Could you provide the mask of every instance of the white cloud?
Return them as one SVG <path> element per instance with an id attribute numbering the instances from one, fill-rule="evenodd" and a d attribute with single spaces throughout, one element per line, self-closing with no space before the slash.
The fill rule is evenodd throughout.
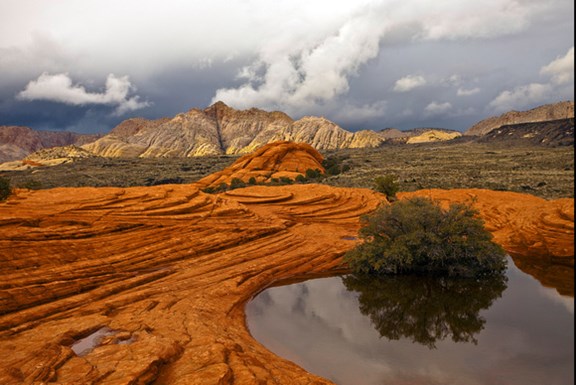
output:
<path id="1" fill-rule="evenodd" d="M 290 34 L 280 36 L 280 40 L 273 40 L 263 46 L 260 55 L 260 59 L 242 70 L 239 75 L 248 81 L 238 88 L 224 88 L 217 91 L 212 101 L 222 100 L 238 109 L 256 106 L 273 109 L 279 108 L 290 113 L 297 111 L 301 113 L 330 101 L 337 96 L 346 93 L 349 88 L 349 77 L 356 74 L 360 66 L 377 55 L 379 50 L 379 40 L 385 25 L 371 9 L 353 16 L 335 30 L 320 36 L 307 37 L 298 35 L 296 39 Z"/>
<path id="2" fill-rule="evenodd" d="M 389 2 L 367 1 L 364 5 L 349 9 L 349 16 L 345 18 L 334 18 L 322 28 L 303 25 L 293 21 L 291 26 L 285 20 L 276 20 L 278 27 L 268 34 L 266 40 L 261 42 L 257 52 L 258 58 L 240 72 L 245 82 L 233 88 L 222 88 L 216 91 L 212 101 L 221 100 L 237 108 L 256 106 L 267 109 L 280 109 L 292 114 L 300 115 L 321 109 L 335 98 L 348 93 L 350 78 L 356 75 L 362 66 L 380 54 L 381 43 L 388 35 L 407 42 L 432 40 L 481 39 L 513 34 L 527 27 L 535 16 L 550 6 L 531 1 L 503 0 L 487 0 L 482 2 L 455 0 L 448 0 L 444 2 L 431 2 L 427 0 L 412 0 L 401 2 Z M 428 80 L 419 75 L 410 75 L 397 81 L 393 88 L 396 92 L 405 92 L 427 84 Z"/>
<path id="3" fill-rule="evenodd" d="M 451 103 L 447 102 L 442 103 L 436 102 L 432 102 L 425 107 L 425 112 L 430 115 L 435 115 L 444 113 L 451 109 L 452 107 Z"/>
<path id="4" fill-rule="evenodd" d="M 461 88 L 460 87 L 457 91 L 457 95 L 460 96 L 470 96 L 476 94 L 480 92 L 480 88 L 477 87 L 469 89 Z"/>
<path id="5" fill-rule="evenodd" d="M 427 83 L 425 77 L 418 75 L 408 75 L 401 78 L 396 81 L 393 90 L 397 92 L 406 92 L 425 85 Z"/>
<path id="6" fill-rule="evenodd" d="M 128 96 L 129 92 L 135 88 L 130 82 L 128 76 L 117 77 L 113 74 L 108 75 L 106 82 L 106 87 L 104 92 L 88 92 L 83 85 L 74 84 L 68 74 L 63 73 L 54 75 L 43 73 L 35 80 L 29 82 L 23 91 L 17 93 L 17 99 L 30 101 L 35 100 L 42 100 L 58 102 L 73 105 L 99 104 L 104 105 L 116 106 L 115 114 L 119 115 L 149 106 L 151 103 L 139 101 L 139 96 Z"/>
<path id="7" fill-rule="evenodd" d="M 495 109 L 495 111 L 500 112 L 509 111 L 527 106 L 539 104 L 541 101 L 550 97 L 553 91 L 553 87 L 549 84 L 531 83 L 531 84 L 520 86 L 515 88 L 511 91 L 507 90 L 500 93 L 495 99 L 490 102 L 489 106 Z"/>
<path id="8" fill-rule="evenodd" d="M 540 73 L 551 77 L 553 83 L 560 84 L 566 84 L 574 81 L 574 47 L 571 47 L 568 51 L 565 56 L 559 57 L 541 69 Z"/>
<path id="9" fill-rule="evenodd" d="M 550 76 L 550 81 L 545 83 L 536 82 L 516 87 L 512 90 L 507 90 L 503 91 L 494 99 L 489 104 L 495 111 L 500 112 L 523 108 L 540 104 L 550 100 L 561 98 L 569 98 L 573 99 L 574 89 L 574 47 L 571 47 L 565 56 L 559 57 L 540 69 L 540 74 Z"/>

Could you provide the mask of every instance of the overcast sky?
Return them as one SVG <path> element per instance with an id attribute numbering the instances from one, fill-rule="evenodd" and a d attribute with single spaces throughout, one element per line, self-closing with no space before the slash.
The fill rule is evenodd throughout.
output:
<path id="1" fill-rule="evenodd" d="M 574 0 L 334 0 L 326 1 L 304 0 L 161 0 L 0 0 L 0 125 L 23 125 L 38 129 L 61 129 L 80 132 L 106 132 L 122 120 L 138 116 L 149 118 L 169 117 L 196 107 L 205 108 L 219 99 L 237 109 L 256 107 L 267 110 L 282 110 L 295 119 L 308 115 L 324 116 L 348 130 L 395 128 L 442 127 L 463 131 L 481 119 L 511 110 L 525 110 L 556 101 L 574 100 Z"/>

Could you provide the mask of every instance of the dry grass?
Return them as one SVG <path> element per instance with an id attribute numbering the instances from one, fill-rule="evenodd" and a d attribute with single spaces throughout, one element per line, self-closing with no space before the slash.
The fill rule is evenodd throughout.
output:
<path id="1" fill-rule="evenodd" d="M 403 145 L 388 145 L 375 149 L 355 149 L 324 152 L 324 156 L 336 156 L 351 169 L 339 175 L 324 178 L 323 183 L 336 186 L 371 188 L 375 177 L 390 174 L 398 176 L 401 191 L 412 191 L 425 188 L 479 188 L 523 192 L 550 199 L 562 197 L 574 197 L 574 146 L 557 147 L 517 146 L 508 147 L 500 145 L 469 142 Z M 140 186 L 170 183 L 192 183 L 231 164 L 238 157 L 230 156 L 190 158 L 120 159 L 84 159 L 74 163 L 15 172 L 1 172 L 0 176 L 9 177 L 12 187 L 48 188 L 64 186 L 74 187 L 85 186 Z"/>

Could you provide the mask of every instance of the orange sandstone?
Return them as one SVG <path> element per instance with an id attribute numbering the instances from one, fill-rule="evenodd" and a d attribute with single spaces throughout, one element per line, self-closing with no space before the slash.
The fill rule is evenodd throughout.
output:
<path id="1" fill-rule="evenodd" d="M 385 198 L 367 189 L 336 188 L 322 185 L 255 186 L 215 195 L 200 192 L 201 185 L 164 185 L 138 188 L 63 188 L 35 191 L 21 190 L 0 205 L 0 356 L 0 383 L 5 384 L 243 384 L 265 383 L 288 384 L 330 384 L 326 380 L 313 375 L 289 361 L 272 354 L 249 335 L 245 324 L 244 305 L 257 293 L 273 284 L 298 277 L 309 277 L 341 270 L 341 255 L 355 245 L 360 216 L 374 210 Z M 427 195 L 448 202 L 473 200 L 497 240 L 511 253 L 556 261 L 573 270 L 573 199 L 548 202 L 527 195 L 483 190 L 427 190 L 409 194 Z M 87 354 L 75 354 L 73 343 L 107 326 L 109 334 Z"/>

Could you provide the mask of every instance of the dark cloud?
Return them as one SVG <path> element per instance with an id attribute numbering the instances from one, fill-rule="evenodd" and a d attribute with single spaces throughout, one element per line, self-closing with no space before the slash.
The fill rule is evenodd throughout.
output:
<path id="1" fill-rule="evenodd" d="M 432 126 L 463 130 L 482 119 L 507 109 L 525 109 L 574 97 L 574 80 L 567 75 L 573 72 L 574 1 L 566 0 L 537 1 L 533 0 L 450 0 L 439 2 L 424 0 L 389 1 L 385 0 L 280 1 L 272 3 L 264 0 L 193 2 L 166 0 L 160 8 L 149 2 L 98 0 L 64 0 L 51 4 L 31 0 L 5 0 L 0 3 L 0 111 L 0 124 L 19 124 L 39 128 L 107 131 L 124 118 L 139 116 L 153 118 L 171 116 L 194 107 L 202 108 L 219 99 L 236 108 L 258 107 L 267 110 L 282 110 L 297 119 L 305 115 L 322 115 L 351 130 Z"/>

